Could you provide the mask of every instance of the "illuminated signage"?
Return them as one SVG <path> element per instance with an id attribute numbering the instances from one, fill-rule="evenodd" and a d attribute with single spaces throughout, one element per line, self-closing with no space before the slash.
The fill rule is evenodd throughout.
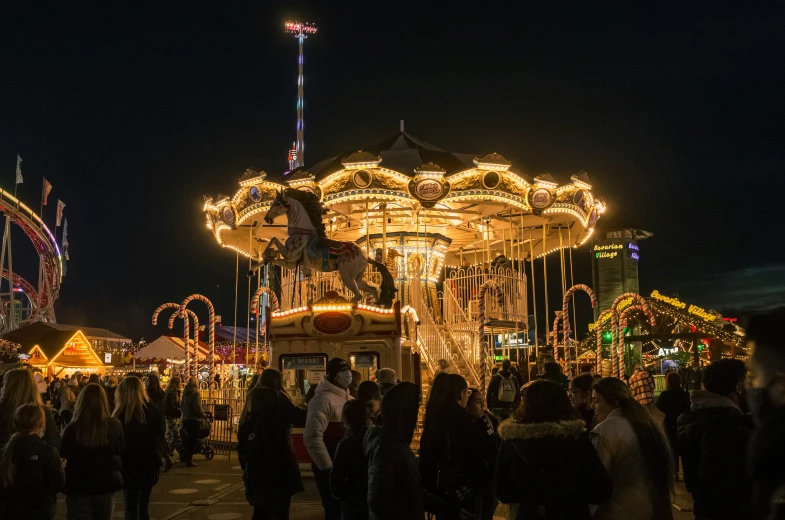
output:
<path id="1" fill-rule="evenodd" d="M 677 298 L 664 296 L 655 289 L 651 294 L 651 298 L 661 301 L 677 308 L 686 310 L 690 314 L 697 316 L 708 322 L 714 321 L 717 317 L 699 306 L 693 305 L 689 305 L 686 303 L 681 301 Z"/>
<path id="2" fill-rule="evenodd" d="M 603 251 L 620 250 L 624 248 L 622 244 L 606 244 L 604 245 L 595 245 L 593 249 L 595 252 L 598 251 Z"/>
<path id="3" fill-rule="evenodd" d="M 635 260 L 638 261 L 639 259 L 639 255 L 637 253 L 633 252 L 630 257 Z"/>
<path id="4" fill-rule="evenodd" d="M 632 250 L 638 251 L 639 249 L 640 248 L 636 245 L 631 243 L 628 243 L 628 248 Z"/>
<path id="5" fill-rule="evenodd" d="M 673 347 L 675 348 L 659 348 L 658 352 L 658 356 L 662 357 L 667 355 L 674 354 L 678 353 L 679 349 L 678 347 Z"/>

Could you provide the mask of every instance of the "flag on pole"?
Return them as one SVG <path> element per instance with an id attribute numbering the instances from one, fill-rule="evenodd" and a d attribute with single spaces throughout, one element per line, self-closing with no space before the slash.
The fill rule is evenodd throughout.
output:
<path id="1" fill-rule="evenodd" d="M 20 184 L 23 183 L 23 179 L 21 169 L 21 165 L 22 161 L 21 157 L 17 154 L 16 175 L 16 184 Z"/>
<path id="2" fill-rule="evenodd" d="M 63 256 L 65 260 L 69 260 L 68 249 L 69 244 L 67 236 L 68 230 L 67 221 L 64 217 L 63 222 L 63 233 L 61 245 L 62 251 Z"/>
<path id="3" fill-rule="evenodd" d="M 47 200 L 48 196 L 52 189 L 52 184 L 47 181 L 45 177 L 44 178 L 44 183 L 42 197 L 42 205 L 45 206 L 47 205 Z"/>
<path id="4" fill-rule="evenodd" d="M 57 208 L 56 223 L 56 227 L 60 227 L 62 219 L 64 207 L 67 205 L 58 199 Z"/>

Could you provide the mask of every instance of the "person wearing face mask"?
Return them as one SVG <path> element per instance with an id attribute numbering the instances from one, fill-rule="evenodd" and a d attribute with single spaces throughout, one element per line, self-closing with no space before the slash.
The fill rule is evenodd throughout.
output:
<path id="1" fill-rule="evenodd" d="M 352 381 L 351 367 L 348 362 L 340 358 L 333 358 L 326 365 L 326 377 L 319 382 L 313 397 L 309 402 L 303 439 L 306 448 L 312 460 L 313 473 L 325 512 L 325 520 L 338 520 L 342 517 L 340 501 L 331 495 L 329 476 L 337 446 L 344 434 L 342 423 L 342 411 L 346 402 L 353 399 L 349 393 L 348 388 Z"/>
<path id="2" fill-rule="evenodd" d="M 682 459 L 685 485 L 693 496 L 695 518 L 718 519 L 746 518 L 749 481 L 745 474 L 746 448 L 752 429 L 752 419 L 746 414 L 745 386 L 747 369 L 742 361 L 735 359 L 723 359 L 714 362 L 705 370 L 703 378 L 704 390 L 693 390 L 690 395 L 691 409 L 683 413 L 677 420 L 678 436 Z"/>
<path id="3" fill-rule="evenodd" d="M 749 444 L 748 459 L 748 470 L 752 483 L 751 519 L 785 519 L 785 432 L 785 308 L 780 308 L 768 313 L 750 318 L 747 329 L 747 340 L 752 352 L 750 363 L 752 374 L 752 386 L 747 395 L 749 407 L 754 420 L 754 430 Z"/>

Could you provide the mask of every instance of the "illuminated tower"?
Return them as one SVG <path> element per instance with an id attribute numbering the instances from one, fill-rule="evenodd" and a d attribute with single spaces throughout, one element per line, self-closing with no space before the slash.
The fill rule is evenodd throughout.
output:
<path id="1" fill-rule="evenodd" d="M 285 25 L 285 32 L 295 35 L 299 43 L 299 54 L 298 63 L 299 67 L 298 82 L 297 117 L 296 165 L 296 167 L 304 166 L 304 115 L 303 66 L 303 52 L 304 40 L 310 35 L 316 33 L 317 29 L 315 25 L 307 22 L 302 23 L 297 21 L 287 21 Z"/>
<path id="2" fill-rule="evenodd" d="M 288 153 L 288 157 L 289 171 L 294 170 L 297 166 L 297 152 L 296 143 L 293 143 L 292 147 Z"/>
<path id="3" fill-rule="evenodd" d="M 593 288 L 597 295 L 599 305 L 594 308 L 595 320 L 599 313 L 610 308 L 614 300 L 621 294 L 630 292 L 639 293 L 638 272 L 638 265 L 640 257 L 639 241 L 652 237 L 652 233 L 644 230 L 631 228 L 603 230 L 599 232 L 591 248 Z"/>

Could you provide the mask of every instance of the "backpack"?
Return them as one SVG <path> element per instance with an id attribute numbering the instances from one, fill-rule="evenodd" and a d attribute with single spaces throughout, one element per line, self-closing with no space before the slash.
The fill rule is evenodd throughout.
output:
<path id="1" fill-rule="evenodd" d="M 501 380 L 497 396 L 497 401 L 507 403 L 514 403 L 516 396 L 516 389 L 513 380 L 512 376 L 506 377 L 500 376 Z"/>

